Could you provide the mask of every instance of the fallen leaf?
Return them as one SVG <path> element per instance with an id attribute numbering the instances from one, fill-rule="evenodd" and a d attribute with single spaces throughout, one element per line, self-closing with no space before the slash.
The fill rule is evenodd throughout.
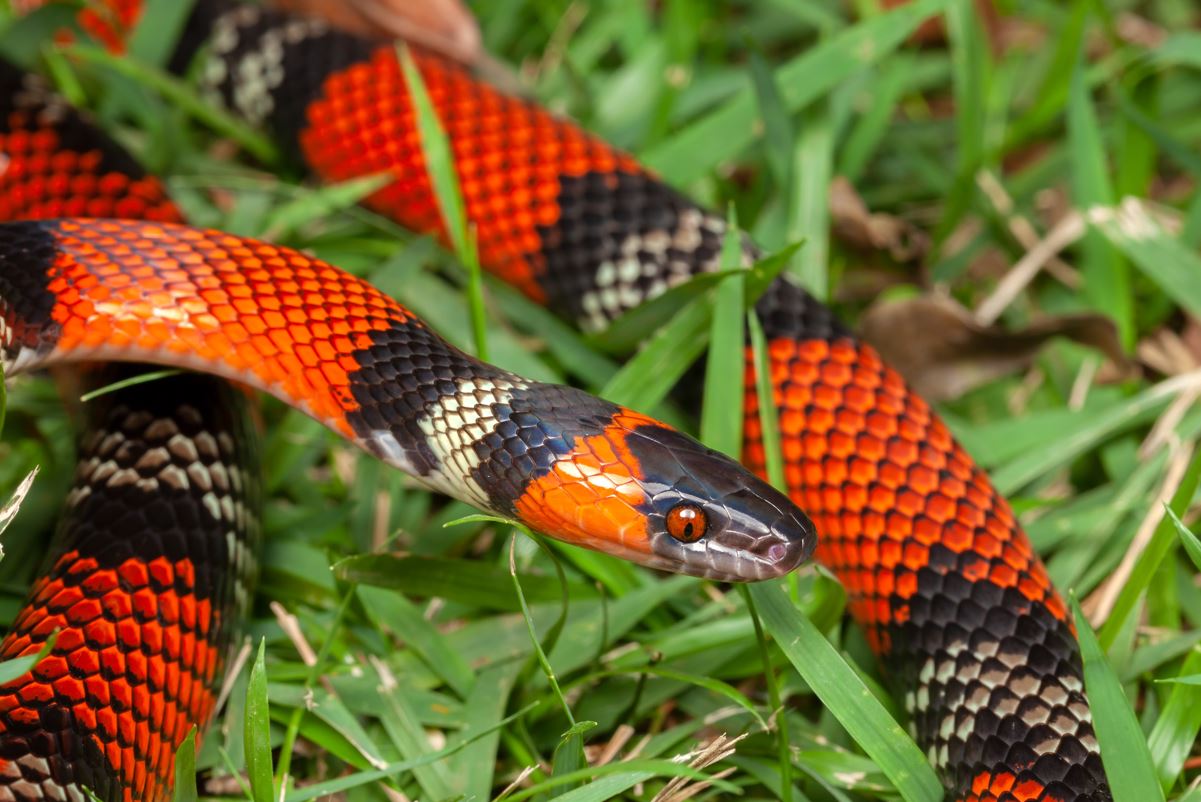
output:
<path id="1" fill-rule="evenodd" d="M 1184 322 L 1179 331 L 1167 326 L 1163 326 L 1143 337 L 1136 346 L 1136 353 L 1140 362 L 1152 371 L 1167 376 L 1174 376 L 1189 372 L 1201 366 L 1201 324 L 1193 316 L 1185 315 Z"/>
<path id="2" fill-rule="evenodd" d="M 477 21 L 460 0 L 271 0 L 276 7 L 295 13 L 321 17 L 335 26 L 354 34 L 375 38 L 402 39 L 431 48 L 466 64 L 475 64 L 483 54 L 481 37 Z"/>
<path id="3" fill-rule="evenodd" d="M 918 393 L 933 401 L 951 400 L 984 383 L 1025 369 L 1049 339 L 1063 337 L 1098 350 L 1119 367 L 1121 375 L 1128 375 L 1134 366 L 1122 350 L 1113 321 L 1096 313 L 1050 316 L 1037 320 L 1024 329 L 1012 330 L 979 324 L 966 309 L 945 295 L 929 294 L 900 300 L 879 301 L 864 313 L 860 326 L 861 336 L 880 351 L 884 359 L 898 369 Z"/>
<path id="4" fill-rule="evenodd" d="M 895 216 L 870 211 L 849 180 L 838 175 L 831 181 L 829 202 L 833 230 L 842 241 L 853 247 L 872 251 L 886 250 L 898 263 L 920 259 L 929 249 L 929 238 L 927 234 L 915 226 Z"/>

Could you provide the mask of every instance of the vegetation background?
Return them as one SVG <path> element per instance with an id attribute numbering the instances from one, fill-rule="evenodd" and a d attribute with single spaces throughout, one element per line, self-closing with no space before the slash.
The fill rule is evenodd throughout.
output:
<path id="1" fill-rule="evenodd" d="M 1099 634 L 1082 627 L 1094 711 L 1118 800 L 1200 799 L 1193 745 L 1201 722 L 1201 592 L 1195 580 L 1201 546 L 1189 532 L 1201 470 L 1195 447 L 1201 428 L 1201 191 L 1201 11 L 1189 0 L 913 0 L 661 0 L 482 0 L 472 3 L 497 77 L 639 156 L 694 198 L 729 212 L 813 290 L 857 324 L 932 397 L 958 437 L 1014 503 L 1059 587 L 1079 600 Z M 227 701 L 196 762 L 204 796 L 268 800 L 281 782 L 286 800 L 559 799 L 938 800 L 942 793 L 919 752 L 894 722 L 905 718 L 857 628 L 846 620 L 842 588 L 818 566 L 752 593 L 687 578 L 660 576 L 599 555 L 531 539 L 491 520 L 467 519 L 471 509 L 427 494 L 294 411 L 264 400 L 267 508 L 259 599 Z M 0 54 L 41 70 L 164 178 L 193 222 L 304 247 L 391 292 L 455 343 L 534 378 L 572 382 L 680 423 L 720 447 L 736 448 L 738 384 L 727 372 L 696 390 L 718 411 L 698 417 L 666 396 L 708 340 L 722 359 L 741 348 L 738 284 L 696 287 L 611 331 L 585 339 L 499 283 L 483 279 L 483 316 L 471 313 L 479 278 L 448 253 L 355 206 L 375 179 L 322 189 L 306 181 L 259 132 L 247 130 L 162 69 L 187 3 L 153 0 L 129 54 L 113 58 L 88 42 L 52 43 L 61 8 L 0 20 Z M 0 623 L 12 620 L 48 538 L 73 466 L 70 419 L 48 380 L 12 384 L 0 453 L 0 488 L 12 488 L 36 465 L 42 470 L 5 536 L 0 576 Z M 627 362 L 629 346 L 646 336 L 651 345 Z"/>

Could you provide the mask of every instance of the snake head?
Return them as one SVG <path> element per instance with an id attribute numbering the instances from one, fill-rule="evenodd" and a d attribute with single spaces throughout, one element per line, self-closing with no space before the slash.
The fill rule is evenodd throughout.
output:
<path id="1" fill-rule="evenodd" d="M 514 507 L 516 516 L 531 527 L 550 536 L 637 562 L 648 567 L 725 581 L 753 581 L 783 576 L 812 556 L 817 540 L 813 523 L 787 497 L 731 459 L 654 419 L 614 406 L 597 433 L 577 436 L 539 476 L 528 482 Z"/>

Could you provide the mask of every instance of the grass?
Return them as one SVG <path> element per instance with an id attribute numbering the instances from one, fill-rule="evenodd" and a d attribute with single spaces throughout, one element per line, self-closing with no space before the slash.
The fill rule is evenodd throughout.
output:
<path id="1" fill-rule="evenodd" d="M 1007 222 L 1020 215 L 1042 236 L 1074 208 L 1096 225 L 1061 256 L 1087 280 L 1082 292 L 1043 274 L 1008 305 L 1001 323 L 1017 328 L 1035 315 L 1094 310 L 1114 317 L 1127 347 L 1181 331 L 1199 302 L 1201 70 L 1188 0 L 998 0 L 1015 33 L 1042 45 L 993 50 L 987 21 L 968 3 L 920 0 L 885 15 L 872 3 L 725 0 L 570 4 L 564 0 L 481 0 L 473 4 L 491 50 L 516 68 L 534 96 L 638 154 L 691 195 L 731 215 L 769 249 L 792 248 L 745 280 L 722 275 L 684 289 L 609 333 L 587 339 L 487 277 L 480 302 L 472 272 L 437 247 L 353 205 L 378 178 L 318 190 L 280 162 L 276 146 L 160 71 L 162 42 L 144 35 L 135 57 L 115 59 L 85 44 L 48 62 L 57 82 L 163 176 L 192 221 L 306 248 L 393 293 L 456 344 L 533 378 L 572 382 L 680 423 L 731 451 L 739 420 L 712 406 L 698 418 L 666 395 L 711 342 L 710 364 L 730 366 L 731 343 L 741 342 L 744 309 L 773 269 L 792 269 L 853 322 L 882 289 L 897 293 L 934 281 L 972 308 L 1029 249 Z M 843 589 L 816 567 L 745 594 L 691 579 L 659 577 L 606 556 L 532 540 L 416 488 L 291 409 L 265 399 L 266 549 L 241 671 L 195 763 L 205 778 L 242 771 L 244 782 L 210 786 L 231 798 L 306 800 L 335 793 L 348 800 L 445 799 L 650 800 L 671 782 L 713 781 L 698 799 L 882 800 L 939 798 L 921 755 L 896 727 L 904 717 L 856 627 L 846 621 Z M 1072 343 L 1052 342 L 1029 368 L 939 406 L 955 432 L 1013 501 L 1058 586 L 1088 604 L 1125 561 L 1137 531 L 1146 530 L 1148 548 L 1111 591 L 1115 613 L 1084 646 L 1103 752 L 1140 758 L 1115 787 L 1119 800 L 1196 798 L 1201 620 L 1195 517 L 1201 408 L 1180 400 L 1196 383 L 1151 370 L 1117 385 L 1087 381 L 1094 355 Z M 50 382 L 33 378 L 9 387 L 0 456 L 0 500 L 37 465 L 42 469 L 2 537 L 0 624 L 13 618 L 57 512 L 72 467 L 71 426 Z M 826 180 L 846 175 L 872 211 L 899 216 L 932 239 L 923 267 L 850 245 L 827 227 Z M 0 51 L 32 64 L 49 17 L 0 31 Z M 908 36 L 928 14 L 944 14 L 947 41 L 916 47 Z M 714 765 L 699 747 L 720 732 L 745 738 Z M 977 178 L 991 172 L 1014 206 L 1004 213 Z M 1130 39 L 1134 17 L 1162 27 L 1162 39 Z M 472 262 L 471 230 L 452 220 L 457 252 Z M 1156 213 L 1115 203 L 1128 195 L 1153 200 Z M 607 747 L 637 756 L 601 765 Z M 624 353 L 642 337 L 652 341 L 633 362 Z M 172 3 L 152 2 L 168 25 Z M 298 632 L 317 659 L 302 659 Z"/>

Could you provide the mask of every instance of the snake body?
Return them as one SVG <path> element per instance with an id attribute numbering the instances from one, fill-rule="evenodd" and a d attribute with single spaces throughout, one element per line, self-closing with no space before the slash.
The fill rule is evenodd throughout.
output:
<path id="1" fill-rule="evenodd" d="M 812 516 L 821 538 L 817 555 L 848 587 L 850 608 L 899 689 L 915 735 L 943 779 L 950 800 L 1102 800 L 1110 798 L 1084 693 L 1079 653 L 1066 608 L 1007 504 L 926 403 L 825 307 L 785 277 L 768 288 L 756 307 L 769 343 L 771 378 L 780 419 L 789 495 Z M 528 101 L 501 94 L 446 59 L 415 49 L 415 58 L 453 148 L 469 220 L 476 226 L 484 266 L 585 329 L 599 329 L 626 311 L 701 273 L 715 271 L 726 222 L 664 184 L 627 155 Z M 423 159 L 414 116 L 394 45 L 364 41 L 329 29 L 320 22 L 290 18 L 256 8 L 199 0 L 173 65 L 181 70 L 199 57 L 202 88 L 275 138 L 322 180 L 341 180 L 386 171 L 394 180 L 368 198 L 367 205 L 413 229 L 445 236 Z M 745 463 L 759 472 L 765 467 L 752 364 L 748 357 Z M 760 253 L 748 240 L 743 261 L 752 262 Z"/>
<path id="2" fill-rule="evenodd" d="M 788 498 L 735 462 L 658 421 L 569 387 L 534 382 L 474 359 L 445 342 L 406 309 L 358 278 L 291 249 L 168 222 L 94 217 L 0 223 L 0 350 L 5 376 L 75 362 L 148 362 L 202 370 L 272 393 L 425 485 L 559 539 L 659 568 L 730 581 L 756 580 L 788 572 L 812 555 L 813 526 Z M 148 401 L 125 392 L 115 413 L 85 440 L 74 497 L 82 500 L 66 519 L 50 564 L 0 651 L 8 657 L 36 653 L 56 628 L 64 631 L 49 657 L 0 692 L 0 799 L 34 799 L 80 793 L 80 782 L 112 799 L 158 799 L 168 792 L 175 749 L 190 724 L 206 722 L 239 608 L 232 605 L 249 536 L 243 476 L 252 467 L 233 468 L 242 440 L 223 419 L 199 416 L 197 406 L 226 405 L 207 380 L 208 403 L 170 386 L 153 390 Z M 0 184 L 17 216 L 53 213 L 87 188 L 96 197 L 92 209 L 171 218 L 175 212 L 153 183 L 105 141 L 75 151 L 69 133 L 85 123 L 39 89 L 36 79 L 10 75 L 15 105 L 3 143 L 11 162 Z M 122 515 L 121 509 L 147 510 L 144 517 Z M 167 497 L 140 505 L 162 488 Z"/>

